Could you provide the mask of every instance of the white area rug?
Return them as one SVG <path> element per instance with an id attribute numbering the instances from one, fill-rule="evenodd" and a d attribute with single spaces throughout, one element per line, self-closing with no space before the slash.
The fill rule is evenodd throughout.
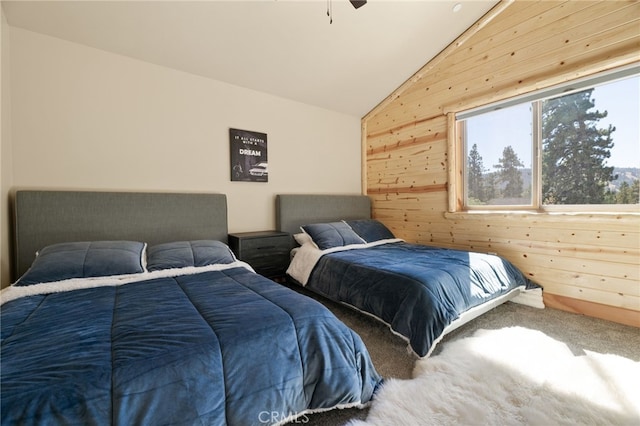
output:
<path id="1" fill-rule="evenodd" d="M 388 379 L 375 397 L 366 421 L 350 422 L 354 426 L 373 425 L 380 426 L 405 425 L 640 425 L 640 363 L 614 355 L 605 355 L 587 351 L 576 356 L 564 343 L 555 340 L 538 331 L 517 327 L 494 330 L 479 330 L 471 337 L 448 343 L 440 355 L 417 361 L 412 380 Z"/>

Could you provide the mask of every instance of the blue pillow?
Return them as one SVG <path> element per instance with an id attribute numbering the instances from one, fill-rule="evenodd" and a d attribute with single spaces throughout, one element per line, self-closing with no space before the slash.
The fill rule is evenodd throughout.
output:
<path id="1" fill-rule="evenodd" d="M 344 222 L 334 222 L 330 223 L 324 223 L 305 225 L 300 228 L 310 236 L 319 249 L 323 250 L 331 248 L 354 244 L 362 244 L 366 242 L 352 230 L 351 227 Z"/>
<path id="2" fill-rule="evenodd" d="M 140 242 L 126 241 L 96 241 L 92 242 L 79 242 L 61 243 L 48 246 L 39 251 L 38 255 L 29 269 L 16 283 L 17 287 L 47 282 L 53 282 L 67 279 L 110 276 L 139 273 L 144 272 L 143 260 L 145 244 Z"/>
<path id="3" fill-rule="evenodd" d="M 152 271 L 166 269 L 189 267 L 197 267 L 215 264 L 227 264 L 236 261 L 234 254 L 227 245 L 219 241 L 213 240 L 198 240 L 194 241 L 185 241 L 165 243 L 152 246 L 148 249 L 147 264 L 147 270 Z"/>
<path id="4" fill-rule="evenodd" d="M 395 238 L 394 234 L 383 224 L 377 220 L 373 219 L 369 219 L 367 220 L 349 220 L 345 221 L 355 232 L 367 242 L 369 243 L 385 239 L 391 239 Z"/>

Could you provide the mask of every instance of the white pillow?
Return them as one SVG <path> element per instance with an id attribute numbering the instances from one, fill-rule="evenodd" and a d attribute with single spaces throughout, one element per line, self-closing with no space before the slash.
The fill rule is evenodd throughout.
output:
<path id="1" fill-rule="evenodd" d="M 313 241 L 312 239 L 307 233 L 303 232 L 301 232 L 293 235 L 296 242 L 301 246 L 307 243 L 312 243 L 313 245 Z"/>

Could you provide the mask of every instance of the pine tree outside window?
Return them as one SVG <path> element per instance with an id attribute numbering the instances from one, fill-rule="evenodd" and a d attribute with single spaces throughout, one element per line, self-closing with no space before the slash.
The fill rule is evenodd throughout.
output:
<path id="1" fill-rule="evenodd" d="M 640 211 L 640 65 L 552 88 L 524 97 L 456 114 L 456 131 L 463 146 L 462 190 L 463 210 L 583 210 L 585 206 L 597 211 Z"/>

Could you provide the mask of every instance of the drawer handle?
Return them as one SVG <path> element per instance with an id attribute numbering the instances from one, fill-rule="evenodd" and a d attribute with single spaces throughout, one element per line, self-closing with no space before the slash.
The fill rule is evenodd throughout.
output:
<path id="1" fill-rule="evenodd" d="M 269 246 L 257 247 L 258 250 L 271 249 L 275 248 L 276 246 L 274 245 Z"/>

